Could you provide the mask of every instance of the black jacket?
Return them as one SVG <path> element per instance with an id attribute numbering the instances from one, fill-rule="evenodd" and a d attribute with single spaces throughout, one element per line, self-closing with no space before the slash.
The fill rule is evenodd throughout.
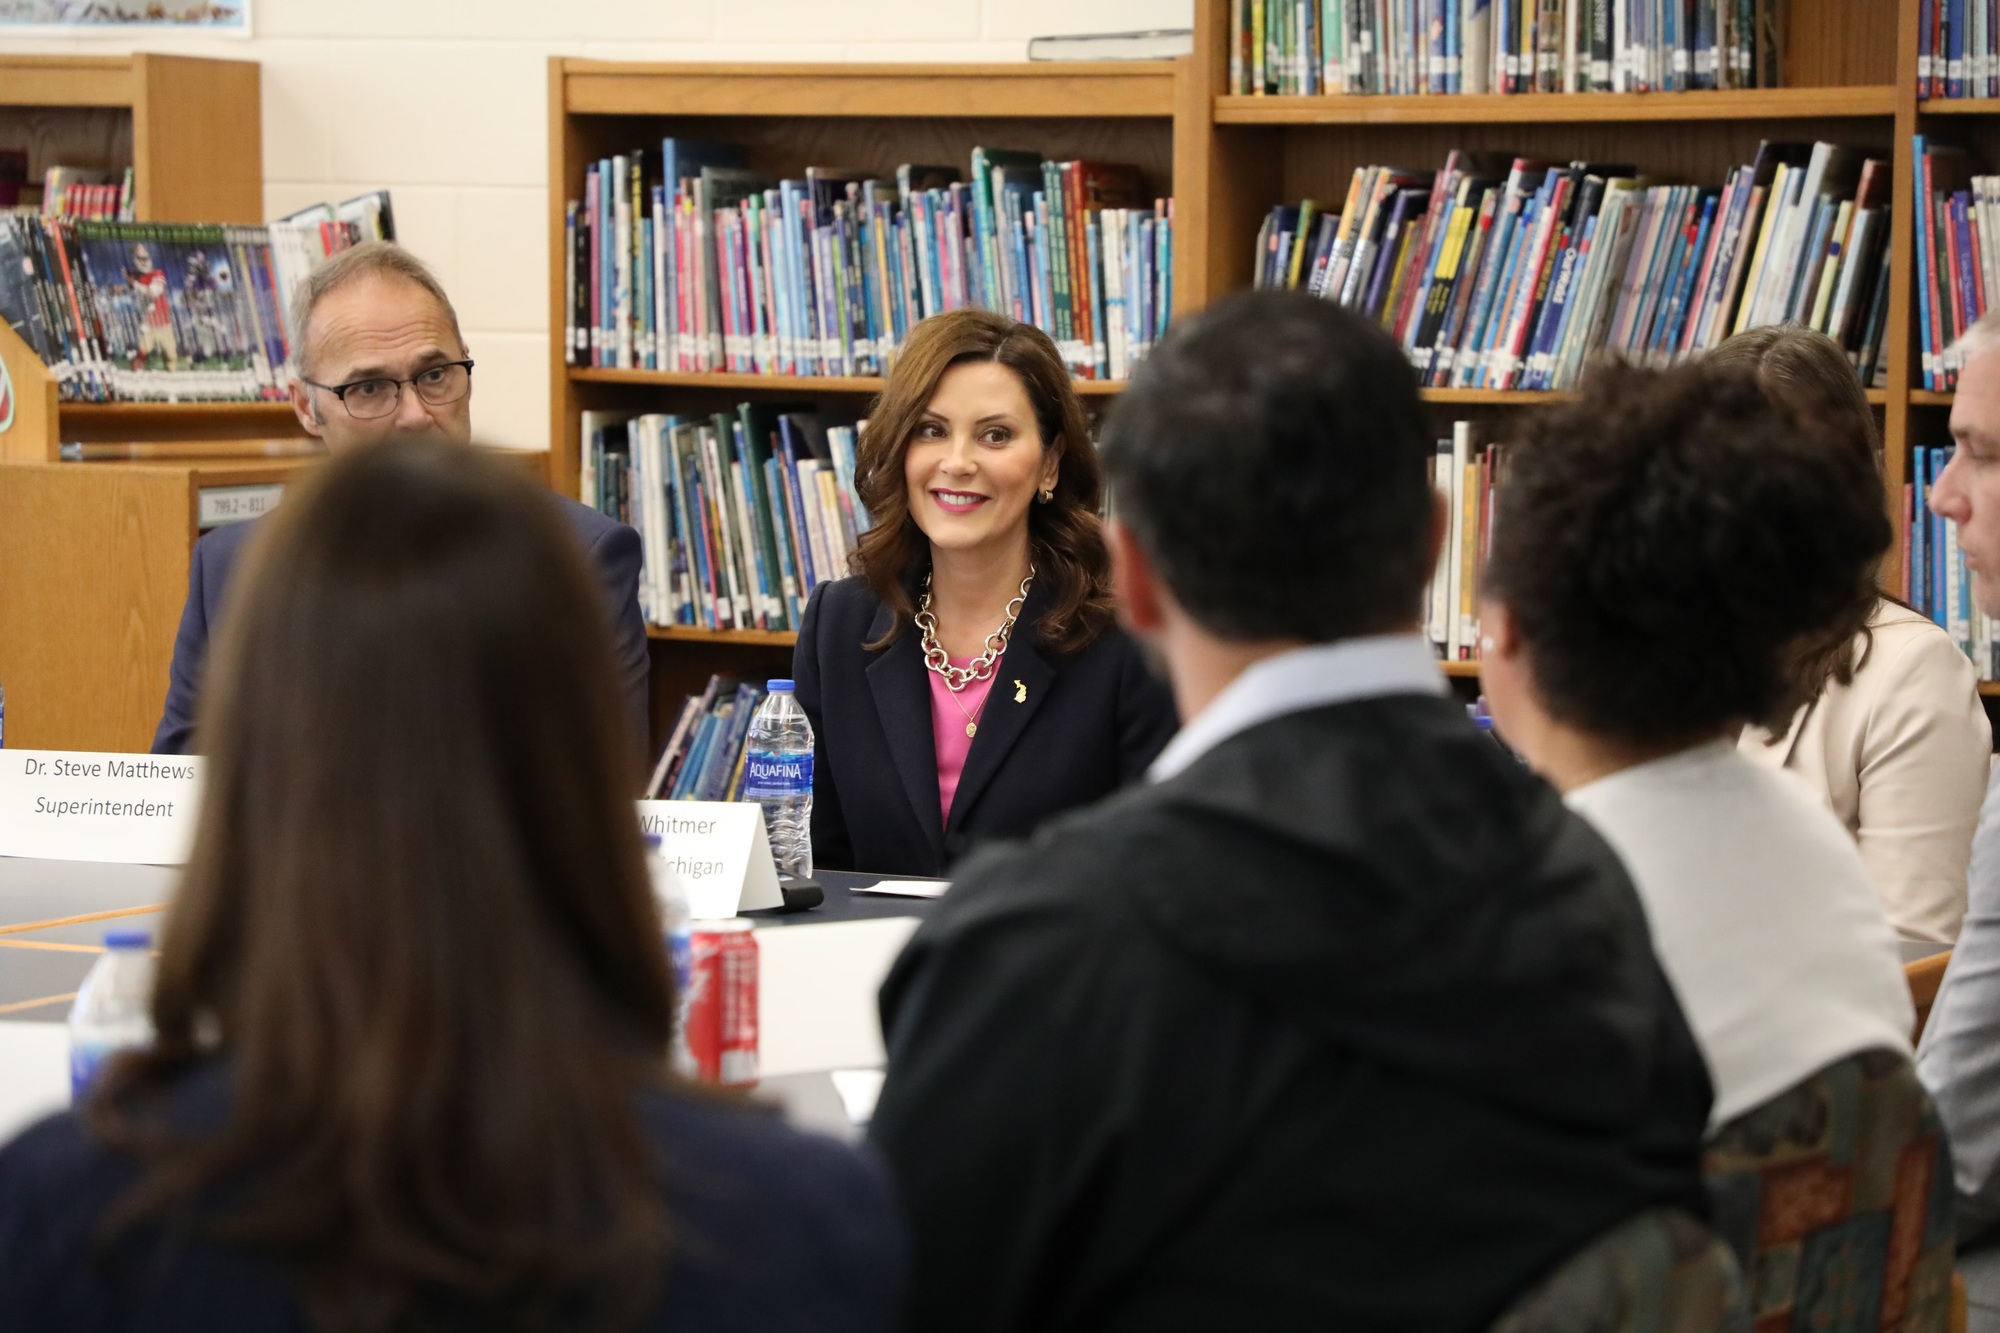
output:
<path id="1" fill-rule="evenodd" d="M 1654 1202 L 1706 1213 L 1698 1156 L 1711 1094 L 1704 1064 L 1653 955 L 1639 901 L 1606 843 L 1445 699 L 1400 697 L 1343 703 L 1276 718 L 1225 741 L 1175 778 L 1048 824 L 1028 844 L 982 849 L 901 956 L 880 992 L 889 1071 L 870 1132 L 898 1177 L 916 1240 L 915 1327 L 924 1330 L 1482 1330 L 1521 1289 L 1599 1231 Z"/>
<path id="2" fill-rule="evenodd" d="M 163 711 L 151 749 L 156 754 L 186 754 L 192 742 L 199 690 L 210 639 L 216 634 L 226 594 L 239 557 L 260 519 L 214 529 L 195 543 L 190 562 L 189 587 L 175 641 Z M 638 579 L 643 558 L 637 531 L 567 497 L 557 497 L 561 511 L 573 527 L 602 589 L 618 678 L 641 752 L 647 743 L 649 659 L 646 632 L 637 599 Z"/>
<path id="3" fill-rule="evenodd" d="M 871 1154 L 786 1127 L 778 1118 L 714 1099 L 651 1091 L 639 1095 L 640 1123 L 660 1162 L 674 1245 L 658 1297 L 637 1330 L 706 1333 L 889 1333 L 898 1326 L 907 1265 L 907 1241 L 886 1174 Z M 134 1161 L 101 1145 L 71 1110 L 32 1126 L 0 1151 L 0 1328 L 13 1333 L 83 1333 L 114 1328 L 133 1333 L 303 1333 L 312 1327 L 295 1285 L 278 1261 L 245 1247 L 155 1224 L 129 1229 L 110 1247 L 100 1247 L 98 1226 L 139 1177 Z M 199 1138 L 220 1129 L 228 1115 L 227 1069 L 211 1062 L 172 1087 L 162 1117 L 175 1132 Z"/>
<path id="4" fill-rule="evenodd" d="M 918 634 L 908 627 L 880 652 L 863 648 L 887 631 L 893 615 L 856 576 L 817 587 L 806 610 L 794 657 L 797 696 L 816 735 L 813 834 L 815 864 L 824 868 L 939 876 L 976 840 L 1025 835 L 1053 814 L 1096 801 L 1142 774 L 1178 728 L 1171 692 L 1146 666 L 1134 641 L 1113 625 L 1080 652 L 1063 656 L 1037 647 L 1034 628 L 1048 601 L 1041 587 L 1032 588 L 995 678 L 953 802 L 949 826 L 942 821 L 929 686 Z"/>

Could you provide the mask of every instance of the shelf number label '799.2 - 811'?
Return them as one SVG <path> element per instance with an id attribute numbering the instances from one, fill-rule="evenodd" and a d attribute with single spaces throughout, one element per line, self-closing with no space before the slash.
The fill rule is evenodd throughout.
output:
<path id="1" fill-rule="evenodd" d="M 259 484 L 207 487 L 200 490 L 198 496 L 198 525 L 202 530 L 252 520 L 275 508 L 283 495 L 283 483 L 273 482 Z"/>

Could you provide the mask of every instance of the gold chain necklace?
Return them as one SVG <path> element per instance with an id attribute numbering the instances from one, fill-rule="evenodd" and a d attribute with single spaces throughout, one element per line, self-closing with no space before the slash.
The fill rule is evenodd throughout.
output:
<path id="1" fill-rule="evenodd" d="M 1005 651 L 1036 572 L 1032 565 L 1016 596 L 1007 605 L 1002 624 L 985 639 L 984 651 L 963 668 L 953 666 L 937 638 L 937 625 L 931 609 L 930 575 L 926 576 L 924 589 L 913 620 L 920 632 L 925 666 L 942 679 L 954 698 L 975 681 L 988 679 Z M 968 712 L 967 737 L 976 736 L 977 718 Z"/>

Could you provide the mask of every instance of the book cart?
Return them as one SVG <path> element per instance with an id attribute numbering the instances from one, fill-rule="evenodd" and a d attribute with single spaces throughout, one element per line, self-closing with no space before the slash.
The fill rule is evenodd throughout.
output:
<path id="1" fill-rule="evenodd" d="M 308 460 L 236 456 L 164 461 L 59 462 L 61 445 L 178 442 L 186 453 L 243 454 L 249 441 L 302 435 L 288 404 L 66 403 L 33 350 L 0 322 L 0 362 L 8 391 L 0 432 L 0 688 L 7 690 L 6 742 L 10 747 L 144 751 L 158 719 L 194 541 L 207 523 L 259 512 Z M 27 149 L 31 181 L 51 164 L 133 169 L 137 221 L 259 223 L 263 218 L 260 69 L 252 62 L 138 54 L 113 57 L 0 55 L 0 147 Z"/>

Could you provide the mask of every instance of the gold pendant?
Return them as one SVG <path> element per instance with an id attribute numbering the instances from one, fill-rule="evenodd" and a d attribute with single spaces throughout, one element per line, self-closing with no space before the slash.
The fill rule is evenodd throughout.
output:
<path id="1" fill-rule="evenodd" d="M 965 733 L 969 739 L 976 736 L 977 724 L 973 722 L 966 723 Z"/>

